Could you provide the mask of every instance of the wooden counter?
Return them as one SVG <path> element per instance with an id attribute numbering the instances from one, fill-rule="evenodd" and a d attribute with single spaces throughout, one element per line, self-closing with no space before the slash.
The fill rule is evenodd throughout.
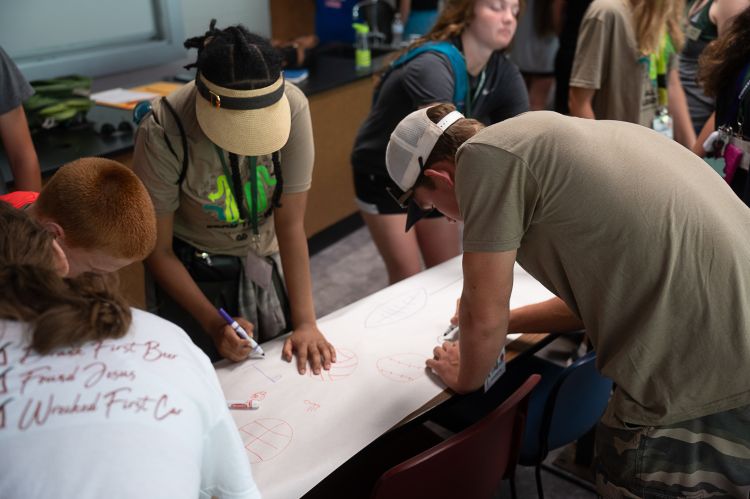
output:
<path id="1" fill-rule="evenodd" d="M 311 111 L 315 145 L 315 163 L 311 190 L 309 194 L 305 220 L 305 230 L 308 238 L 357 211 L 354 199 L 354 190 L 350 156 L 355 137 L 360 125 L 369 112 L 373 88 L 372 78 L 364 78 L 335 89 L 313 95 L 309 99 Z"/>

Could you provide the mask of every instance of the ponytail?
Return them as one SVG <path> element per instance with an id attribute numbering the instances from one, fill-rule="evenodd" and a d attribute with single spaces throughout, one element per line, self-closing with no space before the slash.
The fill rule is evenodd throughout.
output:
<path id="1" fill-rule="evenodd" d="M 131 321 L 131 315 L 128 305 L 116 289 L 116 277 L 87 274 L 74 278 L 64 278 L 58 275 L 54 267 L 55 254 L 51 235 L 25 213 L 0 202 L 0 309 L 0 318 L 27 323 L 29 327 L 31 348 L 41 354 L 46 354 L 58 348 L 80 345 L 88 341 L 119 338 L 127 334 Z"/>

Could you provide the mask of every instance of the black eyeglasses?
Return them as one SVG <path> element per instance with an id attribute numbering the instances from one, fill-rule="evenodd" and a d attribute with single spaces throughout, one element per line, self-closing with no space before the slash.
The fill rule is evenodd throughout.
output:
<path id="1" fill-rule="evenodd" d="M 390 187 L 386 187 L 386 190 L 393 200 L 403 209 L 407 209 L 408 207 L 414 192 L 413 188 L 409 189 L 403 193 L 399 194 L 400 190 L 394 189 Z"/>

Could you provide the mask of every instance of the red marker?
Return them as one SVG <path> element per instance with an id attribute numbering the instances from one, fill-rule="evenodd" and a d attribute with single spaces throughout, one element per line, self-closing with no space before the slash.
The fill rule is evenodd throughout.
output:
<path id="1" fill-rule="evenodd" d="M 238 400 L 227 400 L 227 405 L 229 409 L 242 410 L 259 409 L 260 405 L 259 401 L 255 399 L 252 399 L 246 402 Z"/>

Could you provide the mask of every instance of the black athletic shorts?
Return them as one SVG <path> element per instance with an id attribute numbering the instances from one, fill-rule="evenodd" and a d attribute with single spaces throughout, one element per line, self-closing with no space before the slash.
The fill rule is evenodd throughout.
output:
<path id="1" fill-rule="evenodd" d="M 385 175 L 374 173 L 365 173 L 359 172 L 355 169 L 353 174 L 356 198 L 356 202 L 360 210 L 366 213 L 375 214 L 406 214 L 406 209 L 400 207 L 387 191 L 386 187 L 397 188 L 391 179 Z M 427 218 L 438 218 L 444 216 L 438 210 L 434 210 L 424 217 Z"/>

